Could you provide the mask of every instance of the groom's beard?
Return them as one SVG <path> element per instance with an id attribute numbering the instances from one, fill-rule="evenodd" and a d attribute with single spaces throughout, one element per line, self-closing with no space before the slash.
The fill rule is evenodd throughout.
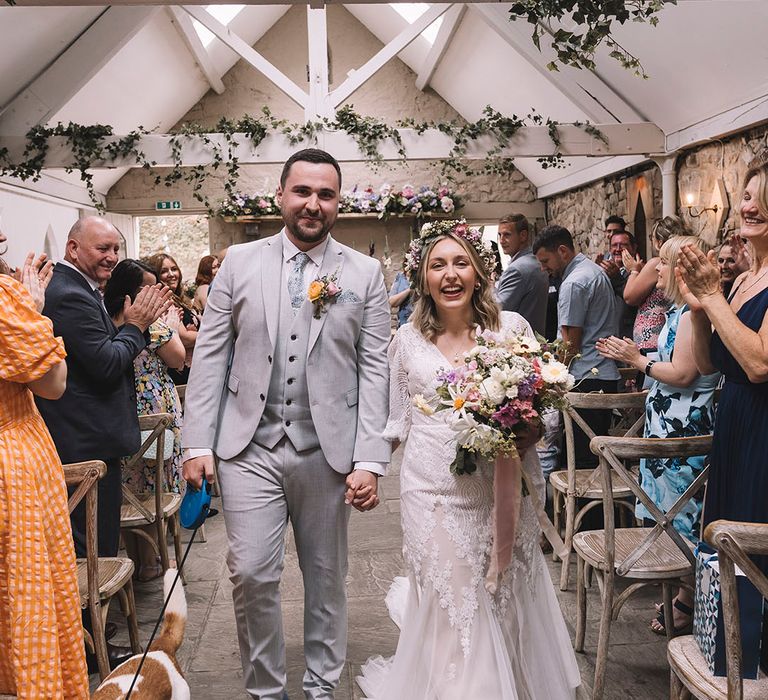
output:
<path id="1" fill-rule="evenodd" d="M 312 216 L 303 213 L 299 215 L 288 216 L 283 212 L 284 223 L 286 227 L 295 238 L 300 241 L 309 244 L 321 242 L 328 234 L 336 220 L 336 216 L 329 220 L 322 215 Z"/>

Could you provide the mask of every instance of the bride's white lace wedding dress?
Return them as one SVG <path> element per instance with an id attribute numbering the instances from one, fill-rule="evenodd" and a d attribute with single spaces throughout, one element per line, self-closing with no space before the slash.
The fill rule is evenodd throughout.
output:
<path id="1" fill-rule="evenodd" d="M 570 640 L 539 545 L 540 528 L 529 498 L 523 499 L 512 565 L 505 571 L 495 596 L 490 595 L 484 586 L 491 548 L 493 488 L 493 465 L 482 463 L 472 475 L 452 476 L 449 466 L 455 456 L 456 442 L 442 412 L 429 416 L 411 406 L 413 395 L 433 396 L 436 370 L 451 366 L 439 350 L 408 323 L 399 329 L 390 348 L 391 395 L 387 436 L 405 443 L 401 472 L 401 508 L 407 578 L 396 579 L 386 600 L 391 614 L 401 631 L 396 654 L 391 658 L 373 657 L 364 664 L 358 682 L 366 697 L 375 700 L 556 700 L 575 697 L 580 678 Z M 535 449 L 528 449 L 523 459 L 523 468 L 542 492 L 544 483 Z M 518 314 L 503 312 L 502 326 L 533 336 L 528 323 Z"/>

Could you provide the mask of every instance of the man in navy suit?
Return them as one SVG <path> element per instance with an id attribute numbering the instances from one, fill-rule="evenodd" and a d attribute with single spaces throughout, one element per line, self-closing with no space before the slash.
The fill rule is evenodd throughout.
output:
<path id="1" fill-rule="evenodd" d="M 88 217 L 76 221 L 69 234 L 64 261 L 57 264 L 47 290 L 43 314 L 51 318 L 55 335 L 63 337 L 67 353 L 68 379 L 65 394 L 57 401 L 38 400 L 38 405 L 63 463 L 99 459 L 107 463 L 107 473 L 99 485 L 99 556 L 115 556 L 118 552 L 121 493 L 120 458 L 136 452 L 140 445 L 134 382 L 133 360 L 146 346 L 145 332 L 149 326 L 170 304 L 170 290 L 148 287 L 141 290 L 133 303 L 126 299 L 125 324 L 117 329 L 104 308 L 99 287 L 109 279 L 118 259 L 120 236 L 116 228 L 102 217 Z M 78 556 L 85 556 L 84 512 L 73 513 L 73 533 Z"/>
<path id="2" fill-rule="evenodd" d="M 140 445 L 134 378 L 133 360 L 147 345 L 146 329 L 171 305 L 170 290 L 160 285 L 142 288 L 133 302 L 126 298 L 124 325 L 116 329 L 104 306 L 99 288 L 109 279 L 118 259 L 120 233 L 104 218 L 92 216 L 78 220 L 69 233 L 64 260 L 56 265 L 47 290 L 43 314 L 51 318 L 55 335 L 63 337 L 67 355 L 68 377 L 66 391 L 57 402 L 37 398 L 37 404 L 63 463 L 99 459 L 107 464 L 107 473 L 98 485 L 98 555 L 108 557 L 116 556 L 119 548 L 121 496 L 121 473 L 120 458 L 136 452 Z M 72 515 L 73 536 L 78 557 L 85 557 L 85 509 L 82 501 Z M 125 658 L 130 649 L 110 647 L 110 661 L 113 666 Z"/>

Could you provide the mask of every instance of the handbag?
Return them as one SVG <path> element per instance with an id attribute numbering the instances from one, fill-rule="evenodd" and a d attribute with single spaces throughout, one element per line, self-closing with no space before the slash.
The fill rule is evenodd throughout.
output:
<path id="1" fill-rule="evenodd" d="M 708 665 L 710 673 L 716 676 L 726 676 L 725 630 L 718 553 L 701 541 L 695 549 L 696 563 L 696 583 L 693 626 L 693 635 Z M 756 679 L 761 662 L 761 651 L 763 656 L 763 668 L 768 654 L 768 644 L 762 645 L 764 609 L 764 602 L 759 592 L 737 566 L 735 570 L 742 646 L 742 678 Z"/>

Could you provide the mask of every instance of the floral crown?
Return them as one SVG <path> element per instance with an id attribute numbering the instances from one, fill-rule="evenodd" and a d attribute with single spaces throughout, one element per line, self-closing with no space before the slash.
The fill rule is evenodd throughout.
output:
<path id="1" fill-rule="evenodd" d="M 441 236 L 450 235 L 463 239 L 475 249 L 488 275 L 492 275 L 496 266 L 496 259 L 492 248 L 483 239 L 481 230 L 475 227 L 468 226 L 465 219 L 441 220 L 425 223 L 421 228 L 418 238 L 412 240 L 405 256 L 405 266 L 404 273 L 410 284 L 411 288 L 416 288 L 418 283 L 418 272 L 424 249 L 437 238 Z"/>

